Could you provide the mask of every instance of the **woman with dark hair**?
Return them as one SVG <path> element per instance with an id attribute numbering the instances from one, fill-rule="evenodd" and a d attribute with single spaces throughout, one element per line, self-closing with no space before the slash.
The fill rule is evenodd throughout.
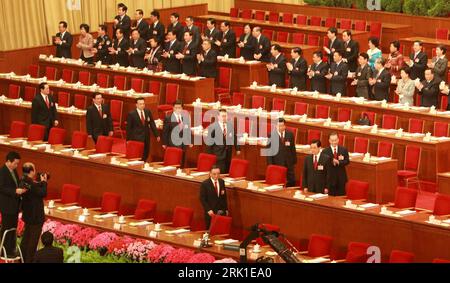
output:
<path id="1" fill-rule="evenodd" d="M 387 63 L 385 67 L 390 70 L 391 75 L 393 75 L 397 78 L 401 77 L 400 76 L 400 71 L 403 65 L 403 57 L 401 53 L 399 52 L 400 48 L 400 44 L 399 41 L 394 41 L 390 43 L 390 52 Z"/>
<path id="2" fill-rule="evenodd" d="M 404 104 L 408 103 L 411 106 L 415 105 L 414 104 L 415 83 L 410 77 L 411 70 L 410 68 L 406 66 L 406 67 L 402 68 L 400 72 L 401 80 L 400 78 L 397 82 L 397 88 L 395 92 L 399 97 L 399 103 Z"/>
<path id="3" fill-rule="evenodd" d="M 446 53 L 447 49 L 446 47 L 442 45 L 438 45 L 435 50 L 436 50 L 436 55 L 428 65 L 429 68 L 432 69 L 436 77 L 437 77 L 442 81 L 447 81 L 448 61 L 446 57 Z"/>
<path id="4" fill-rule="evenodd" d="M 89 33 L 90 29 L 89 25 L 85 24 L 81 24 L 80 27 L 80 37 L 79 42 L 76 46 L 81 50 L 80 60 L 81 59 L 89 64 L 92 64 L 94 59 L 94 53 L 92 52 L 94 44 L 94 40 L 92 35 L 90 34 Z"/>
<path id="5" fill-rule="evenodd" d="M 372 69 L 373 71 L 375 68 L 375 63 L 377 59 L 382 57 L 382 53 L 381 50 L 377 47 L 379 47 L 379 39 L 376 37 L 370 37 L 368 41 L 368 44 L 369 48 L 367 52 L 367 53 L 369 57 L 369 65 Z"/>
<path id="6" fill-rule="evenodd" d="M 244 27 L 244 32 L 240 37 L 238 41 L 238 47 L 240 47 L 240 55 L 246 60 L 254 60 L 254 57 L 253 57 L 257 42 L 255 38 L 252 35 L 252 30 L 250 25 L 247 23 Z"/>
<path id="7" fill-rule="evenodd" d="M 156 37 L 151 37 L 148 42 L 150 46 L 150 48 L 147 52 L 145 56 L 145 60 L 147 61 L 147 68 L 156 72 L 158 72 L 162 71 L 162 60 L 163 49 L 158 41 Z"/>

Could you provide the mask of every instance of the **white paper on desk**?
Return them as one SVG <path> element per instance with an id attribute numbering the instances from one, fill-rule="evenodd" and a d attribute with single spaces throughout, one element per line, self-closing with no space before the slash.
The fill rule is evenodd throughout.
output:
<path id="1" fill-rule="evenodd" d="M 448 137 L 431 137 L 431 140 L 434 141 L 445 141 L 450 140 L 450 138 Z"/>
<path id="2" fill-rule="evenodd" d="M 198 172 L 194 173 L 189 174 L 194 177 L 204 176 L 205 175 L 209 174 L 209 172 Z"/>
<path id="3" fill-rule="evenodd" d="M 402 134 L 406 137 L 424 137 L 425 135 L 426 134 L 418 133 L 409 133 L 407 132 Z"/>
<path id="4" fill-rule="evenodd" d="M 231 244 L 239 242 L 238 240 L 232 239 L 228 239 L 224 240 L 216 240 L 214 243 L 218 245 Z"/>
<path id="5" fill-rule="evenodd" d="M 244 63 L 249 64 L 255 64 L 259 63 L 259 61 L 253 60 L 251 61 L 247 61 Z"/>
<path id="6" fill-rule="evenodd" d="M 176 230 L 166 231 L 167 234 L 179 234 L 191 232 L 190 231 L 189 229 L 178 229 Z"/>
<path id="7" fill-rule="evenodd" d="M 371 129 L 372 127 L 373 126 L 361 125 L 353 125 L 352 127 L 355 129 Z"/>
<path id="8" fill-rule="evenodd" d="M 309 196 L 311 198 L 316 200 L 321 199 L 327 198 L 328 196 L 327 194 L 323 194 L 319 193 L 320 194 L 317 194 Z"/>
<path id="9" fill-rule="evenodd" d="M 63 211 L 71 211 L 81 209 L 81 207 L 77 206 L 69 206 L 65 207 L 58 207 L 58 210 Z"/>
<path id="10" fill-rule="evenodd" d="M 99 219 L 105 219 L 109 218 L 116 217 L 116 214 L 108 213 L 107 214 L 95 215 L 94 218 Z"/>
<path id="11" fill-rule="evenodd" d="M 412 210 L 404 210 L 396 212 L 396 214 L 404 216 L 411 215 L 416 213 L 416 211 Z"/>
<path id="12" fill-rule="evenodd" d="M 393 134 L 397 133 L 397 130 L 395 129 L 379 129 L 378 132 L 381 133 L 386 133 Z"/>
<path id="13" fill-rule="evenodd" d="M 280 185 L 271 185 L 273 186 L 264 187 L 265 190 L 270 191 L 278 191 L 283 189 L 284 187 Z"/>
<path id="14" fill-rule="evenodd" d="M 44 148 L 48 145 L 46 144 L 37 144 L 35 145 L 34 146 L 34 147 L 39 148 Z"/>
<path id="15" fill-rule="evenodd" d="M 225 176 L 224 181 L 230 183 L 235 183 L 240 182 L 246 180 L 244 179 L 238 179 L 227 177 L 226 178 Z"/>
<path id="16" fill-rule="evenodd" d="M 12 144 L 21 143 L 25 142 L 25 140 L 21 139 L 17 140 L 11 140 L 10 143 Z"/>
<path id="17" fill-rule="evenodd" d="M 106 154 L 94 154 L 90 155 L 87 157 L 95 159 L 96 158 L 103 158 L 107 156 Z"/>
<path id="18" fill-rule="evenodd" d="M 311 146 L 309 145 L 296 145 L 296 149 L 310 149 Z"/>
<path id="19" fill-rule="evenodd" d="M 173 166 L 165 166 L 167 167 L 157 168 L 157 169 L 162 172 L 165 172 L 177 170 L 177 168 Z"/>
<path id="20" fill-rule="evenodd" d="M 348 154 L 350 155 L 348 156 L 353 157 L 359 157 L 364 155 L 365 154 L 353 152 Z"/>
<path id="21" fill-rule="evenodd" d="M 360 205 L 359 207 L 366 209 L 378 207 L 379 205 L 380 204 L 368 203 L 366 204 Z"/>
<path id="22" fill-rule="evenodd" d="M 135 227 L 138 227 L 152 225 L 153 223 L 154 222 L 146 221 L 143 221 L 139 222 L 131 222 L 130 221 L 129 226 Z"/>
<path id="23" fill-rule="evenodd" d="M 323 263 L 331 261 L 329 260 L 331 259 L 320 257 L 317 258 L 305 260 L 303 261 L 306 263 Z"/>
<path id="24" fill-rule="evenodd" d="M 443 111 L 438 111 L 437 114 L 440 115 L 450 115 L 450 111 L 445 111 L 441 112 Z"/>
<path id="25" fill-rule="evenodd" d="M 129 161 L 131 162 L 127 162 L 127 165 L 132 166 L 143 165 L 146 163 L 143 161 Z"/>

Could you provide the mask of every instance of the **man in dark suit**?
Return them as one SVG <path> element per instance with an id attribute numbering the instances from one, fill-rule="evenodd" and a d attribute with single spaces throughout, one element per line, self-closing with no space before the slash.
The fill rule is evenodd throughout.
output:
<path id="1" fill-rule="evenodd" d="M 254 53 L 254 59 L 259 61 L 266 62 L 270 62 L 270 58 L 271 56 L 270 52 L 271 48 L 271 43 L 269 39 L 264 35 L 262 33 L 261 27 L 254 27 L 253 30 L 252 34 L 253 36 L 256 40 L 256 47 Z"/>
<path id="2" fill-rule="evenodd" d="M 375 63 L 375 67 L 376 71 L 373 75 L 373 78 L 369 79 L 369 83 L 372 87 L 373 100 L 374 99 L 379 101 L 384 100 L 388 101 L 391 81 L 391 76 L 389 71 L 384 68 L 386 61 L 384 58 L 378 58 Z"/>
<path id="3" fill-rule="evenodd" d="M 42 227 L 45 221 L 44 203 L 44 199 L 47 195 L 47 181 L 48 177 L 46 173 L 38 175 L 37 174 L 34 164 L 30 163 L 25 163 L 22 169 L 23 175 L 22 182 L 26 183 L 28 188 L 27 192 L 22 195 L 22 207 L 23 213 L 22 218 L 25 224 L 24 234 L 20 245 L 24 260 L 25 263 L 33 263 L 40 236 L 42 232 Z"/>
<path id="4" fill-rule="evenodd" d="M 133 26 L 133 30 L 138 30 L 139 33 L 141 38 L 145 41 L 147 41 L 149 38 L 150 37 L 149 32 L 149 26 L 148 22 L 144 19 L 144 13 L 142 9 L 138 9 L 135 13 L 135 18 L 136 22 L 134 28 Z"/>
<path id="5" fill-rule="evenodd" d="M 273 44 L 271 48 L 271 52 L 272 56 L 270 59 L 270 63 L 266 65 L 268 70 L 269 76 L 269 85 L 273 85 L 274 84 L 278 86 L 279 87 L 285 87 L 285 80 L 287 68 L 286 65 L 286 59 L 282 53 L 281 55 L 281 46 L 277 44 Z"/>
<path id="6" fill-rule="evenodd" d="M 48 83 L 41 83 L 39 86 L 40 94 L 35 96 L 32 102 L 32 115 L 31 119 L 33 124 L 44 125 L 46 128 L 44 139 L 47 142 L 49 132 L 52 127 L 58 127 L 59 123 L 57 115 L 57 111 L 53 96 L 50 93 L 50 89 Z"/>
<path id="7" fill-rule="evenodd" d="M 419 94 L 421 97 L 421 106 L 428 107 L 435 106 L 437 109 L 439 106 L 439 101 L 440 89 L 439 87 L 441 80 L 435 76 L 432 69 L 427 69 L 425 72 L 425 78 L 422 82 L 417 85 L 417 89 L 419 90 Z"/>
<path id="8" fill-rule="evenodd" d="M 111 56 L 108 49 L 112 46 L 112 41 L 107 34 L 107 26 L 105 25 L 100 25 L 98 29 L 98 35 L 97 39 L 94 40 L 93 52 L 97 55 L 97 61 L 101 61 L 103 65 L 104 64 L 107 65 L 111 64 Z"/>
<path id="9" fill-rule="evenodd" d="M 130 48 L 128 49 L 128 53 L 130 57 L 130 65 L 137 68 L 141 69 L 145 68 L 146 65 L 145 60 L 145 54 L 147 50 L 147 45 L 145 40 L 140 37 L 140 34 L 138 30 L 133 30 L 132 33 L 132 39 L 130 44 Z"/>
<path id="10" fill-rule="evenodd" d="M 56 57 L 63 58 L 68 58 L 68 59 L 72 58 L 71 47 L 72 47 L 73 39 L 72 35 L 67 31 L 68 23 L 62 20 L 59 24 L 59 33 L 57 33 L 55 38 L 54 40 L 54 44 L 56 47 Z"/>
<path id="11" fill-rule="evenodd" d="M 193 76 L 196 74 L 197 60 L 197 55 L 198 51 L 197 47 L 193 41 L 193 33 L 188 31 L 184 33 L 184 46 L 181 51 L 175 55 L 176 59 L 180 60 L 182 68 L 182 73 L 187 74 L 185 75 Z"/>
<path id="12" fill-rule="evenodd" d="M 245 24 L 244 28 L 244 32 L 240 37 L 238 42 L 237 45 L 240 49 L 240 55 L 246 60 L 254 60 L 254 52 L 256 48 L 256 39 L 253 37 L 251 28 L 249 24 Z"/>
<path id="13" fill-rule="evenodd" d="M 144 98 L 136 98 L 136 109 L 132 111 L 128 114 L 127 121 L 127 141 L 131 140 L 136 141 L 143 142 L 145 146 L 143 156 L 143 161 L 147 161 L 149 155 L 150 149 L 150 132 L 156 137 L 158 142 L 160 142 L 159 134 L 154 120 L 151 111 L 144 108 L 146 107 Z"/>
<path id="14" fill-rule="evenodd" d="M 121 3 L 119 3 L 117 7 L 118 9 L 118 15 L 115 17 L 113 25 L 113 32 L 114 38 L 117 38 L 117 33 L 115 32 L 119 29 L 121 29 L 123 33 L 124 38 L 128 40 L 130 38 L 131 28 L 131 19 L 127 14 L 128 8 L 125 4 Z"/>
<path id="15" fill-rule="evenodd" d="M 197 54 L 197 58 L 199 66 L 199 75 L 203 77 L 212 78 L 216 78 L 217 76 L 217 56 L 216 52 L 212 49 L 212 45 L 211 41 L 207 40 L 203 41 L 202 46 L 203 51 L 199 54 Z"/>
<path id="16" fill-rule="evenodd" d="M 103 104 L 103 98 L 101 93 L 95 93 L 93 96 L 93 104 L 87 108 L 86 121 L 86 126 L 89 137 L 91 137 L 96 144 L 98 136 L 113 136 L 113 125 L 109 107 Z"/>
<path id="17" fill-rule="evenodd" d="M 370 89 L 369 81 L 372 76 L 372 70 L 368 64 L 369 57 L 368 54 L 363 52 L 364 53 L 360 53 L 358 59 L 359 65 L 356 71 L 354 80 L 351 84 L 356 86 L 356 96 L 360 97 L 364 97 L 365 99 L 369 99 L 369 95 Z"/>
<path id="18" fill-rule="evenodd" d="M 317 91 L 320 93 L 327 93 L 326 78 L 325 76 L 327 75 L 329 71 L 329 67 L 328 63 L 322 61 L 323 56 L 321 51 L 317 51 L 313 53 L 313 62 L 315 62 L 311 65 L 309 70 L 307 74 L 311 81 L 311 91 Z"/>
<path id="19" fill-rule="evenodd" d="M 230 23 L 227 21 L 223 21 L 225 22 L 222 22 L 220 27 L 221 31 L 221 36 L 219 40 L 216 40 L 215 44 L 220 48 L 219 56 L 223 56 L 228 55 L 230 59 L 231 58 L 235 58 L 236 56 L 236 36 L 235 32 L 231 29 Z"/>
<path id="20" fill-rule="evenodd" d="M 206 25 L 206 29 L 202 38 L 203 41 L 208 40 L 210 40 L 212 44 L 212 47 L 216 53 L 217 54 L 219 54 L 220 48 L 215 43 L 218 39 L 219 41 L 221 37 L 221 33 L 216 27 L 216 23 L 215 19 L 211 18 L 210 17 L 207 21 Z"/>
<path id="21" fill-rule="evenodd" d="M 330 80 L 330 91 L 333 96 L 339 93 L 343 96 L 346 96 L 347 81 L 348 75 L 348 67 L 347 63 L 343 62 L 342 51 L 337 50 L 333 53 L 333 57 L 334 61 L 331 64 L 330 73 L 326 75 L 326 78 Z"/>
<path id="22" fill-rule="evenodd" d="M 180 73 L 181 69 L 181 67 L 180 60 L 176 58 L 176 54 L 181 53 L 183 49 L 182 43 L 178 41 L 177 42 L 176 34 L 172 31 L 171 31 L 167 33 L 167 37 L 169 41 L 167 42 L 166 43 L 162 57 L 164 58 L 163 63 L 165 72 L 166 71 L 176 74 Z"/>
<path id="23" fill-rule="evenodd" d="M 187 31 L 192 32 L 192 36 L 193 38 L 192 40 L 194 44 L 197 48 L 199 47 L 200 43 L 201 36 L 199 27 L 195 25 L 194 24 L 194 20 L 193 16 L 188 16 L 185 21 L 186 25 L 184 29 L 184 33 L 185 32 Z"/>
<path id="24" fill-rule="evenodd" d="M 228 118 L 226 110 L 221 109 L 217 118 L 217 121 L 208 127 L 208 135 L 206 138 L 205 142 L 208 147 L 207 153 L 216 155 L 217 159 L 217 165 L 220 169 L 223 174 L 228 174 L 233 151 L 233 144 L 235 147 L 236 155 L 240 155 L 240 146 L 237 141 L 237 136 L 232 122 L 227 120 Z"/>
<path id="25" fill-rule="evenodd" d="M 168 26 L 167 31 L 168 32 L 172 31 L 175 35 L 178 41 L 182 42 L 183 41 L 184 33 L 184 29 L 183 25 L 179 22 L 179 14 L 177 13 L 172 13 L 170 16 L 170 20 L 171 24 Z"/>
<path id="26" fill-rule="evenodd" d="M 109 52 L 113 57 L 113 62 L 118 64 L 123 67 L 128 67 L 129 65 L 129 55 L 127 51 L 129 50 L 130 46 L 129 39 L 125 38 L 123 32 L 120 28 L 116 30 L 116 38 L 114 41 L 113 46 L 109 48 Z"/>
<path id="27" fill-rule="evenodd" d="M 322 193 L 328 194 L 329 182 L 329 169 L 331 162 L 330 157 L 322 152 L 321 144 L 320 140 L 313 140 L 311 144 L 311 155 L 306 156 L 304 162 L 302 184 L 303 189 L 307 192 Z"/>
<path id="28" fill-rule="evenodd" d="M 43 233 L 41 237 L 41 241 L 44 246 L 45 247 L 37 251 L 35 256 L 34 263 L 63 263 L 64 261 L 64 253 L 63 249 L 56 247 L 53 246 L 53 242 L 54 238 L 52 233 L 47 231 Z"/>
<path id="29" fill-rule="evenodd" d="M 21 156 L 16 152 L 9 152 L 6 157 L 6 163 L 0 170 L 0 212 L 2 216 L 2 223 L 0 231 L 0 235 L 4 235 L 5 231 L 10 229 L 17 228 L 19 210 L 20 198 L 26 191 L 25 189 L 19 187 L 20 183 L 19 176 L 16 170 L 20 162 Z M 17 256 L 16 249 L 16 236 L 15 232 L 9 232 L 5 238 L 4 247 L 6 251 L 6 255 L 10 258 L 14 258 Z M 0 251 L 0 255 L 5 256 L 2 251 Z"/>
<path id="30" fill-rule="evenodd" d="M 327 36 L 329 40 L 329 44 L 328 46 L 324 46 L 323 48 L 325 52 L 328 56 L 328 62 L 332 62 L 334 57 L 333 53 L 338 50 L 343 50 L 344 46 L 343 42 L 337 38 L 337 29 L 334 27 L 330 27 L 327 32 Z"/>
<path id="31" fill-rule="evenodd" d="M 413 47 L 414 52 L 410 54 L 409 59 L 405 60 L 405 62 L 411 69 L 411 74 L 410 76 L 412 80 L 419 78 L 421 82 L 422 81 L 426 78 L 424 78 L 424 73 L 427 67 L 428 62 L 428 58 L 426 53 L 422 51 L 422 43 L 421 41 L 418 41 L 414 42 Z"/>
<path id="32" fill-rule="evenodd" d="M 291 60 L 286 64 L 288 72 L 290 78 L 290 82 L 289 87 L 292 88 L 296 87 L 298 90 L 302 91 L 306 90 L 306 80 L 307 72 L 308 68 L 306 60 L 302 56 L 302 49 L 298 47 L 291 49 Z"/>
<path id="33" fill-rule="evenodd" d="M 188 146 L 192 147 L 191 139 L 190 120 L 189 113 L 183 110 L 183 105 L 181 100 L 177 100 L 174 104 L 173 111 L 170 115 L 167 115 L 164 120 L 162 135 L 162 142 L 164 151 L 168 147 L 175 147 L 179 148 L 183 150 L 183 156 L 181 166 L 184 167 L 185 161 L 185 151 Z"/>
<path id="34" fill-rule="evenodd" d="M 155 10 L 154 9 L 151 13 L 150 18 L 152 23 L 149 27 L 149 33 L 150 37 L 152 37 L 156 38 L 156 39 L 159 44 L 163 44 L 163 43 L 165 39 L 165 28 L 163 24 L 159 21 L 160 19 L 160 15 L 159 11 Z"/>
<path id="35" fill-rule="evenodd" d="M 285 167 L 288 169 L 287 174 L 287 187 L 291 187 L 295 186 L 295 166 L 297 163 L 295 140 L 294 133 L 286 129 L 285 120 L 281 117 L 278 122 L 277 128 L 270 134 L 269 141 L 269 145 L 270 150 L 269 155 L 267 158 L 267 165 L 276 165 Z"/>
<path id="36" fill-rule="evenodd" d="M 228 215 L 227 197 L 225 184 L 224 180 L 220 178 L 221 171 L 219 167 L 213 166 L 210 172 L 210 178 L 201 183 L 200 192 L 200 200 L 205 212 L 205 221 L 206 229 L 210 229 L 211 217 L 215 215 L 220 215 L 224 216 Z"/>
<path id="37" fill-rule="evenodd" d="M 355 72 L 357 68 L 358 64 L 357 64 L 359 52 L 359 44 L 358 42 L 353 40 L 351 30 L 346 30 L 342 33 L 343 45 L 343 61 L 348 64 L 350 73 L 351 72 Z"/>
<path id="38" fill-rule="evenodd" d="M 346 166 L 350 164 L 349 154 L 347 149 L 344 147 L 339 145 L 339 138 L 338 134 L 334 132 L 330 134 L 329 139 L 330 146 L 323 150 L 323 153 L 330 157 L 331 164 L 328 169 L 329 177 L 329 194 L 333 196 L 342 196 L 346 195 L 345 187 L 348 180 L 346 170 Z"/>

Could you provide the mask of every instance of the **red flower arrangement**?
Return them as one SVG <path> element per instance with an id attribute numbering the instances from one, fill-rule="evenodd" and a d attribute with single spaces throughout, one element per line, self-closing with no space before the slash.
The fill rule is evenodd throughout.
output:
<path id="1" fill-rule="evenodd" d="M 195 254 L 194 251 L 187 249 L 180 248 L 175 250 L 169 254 L 164 258 L 164 263 L 185 263 L 189 261 Z"/>
<path id="2" fill-rule="evenodd" d="M 88 248 L 89 244 L 89 242 L 99 234 L 100 233 L 96 230 L 92 228 L 85 228 L 74 235 L 72 239 L 72 243 L 80 248 Z"/>
<path id="3" fill-rule="evenodd" d="M 209 263 L 213 263 L 215 262 L 215 258 L 211 255 L 207 253 L 198 253 L 200 254 L 196 254 L 186 263 L 202 263 L 204 264 Z"/>

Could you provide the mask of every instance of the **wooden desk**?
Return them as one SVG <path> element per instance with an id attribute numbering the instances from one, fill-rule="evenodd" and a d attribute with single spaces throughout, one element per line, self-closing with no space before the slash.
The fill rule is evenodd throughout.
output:
<path id="1" fill-rule="evenodd" d="M 324 36 L 326 36 L 328 29 L 327 27 L 317 26 L 301 25 L 293 24 L 288 24 L 277 22 L 261 21 L 257 20 L 249 19 L 234 18 L 229 16 L 224 16 L 214 15 L 214 19 L 219 23 L 225 21 L 229 21 L 232 27 L 238 26 L 241 27 L 248 23 L 254 26 L 259 26 L 263 29 L 268 29 L 276 31 L 286 31 L 290 33 L 304 33 L 307 35 L 316 35 L 320 37 L 319 42 L 319 46 L 323 46 L 323 40 Z M 358 41 L 361 47 L 366 46 L 368 41 L 369 36 L 369 32 L 363 31 L 352 31 L 352 36 L 353 40 Z M 194 17 L 196 21 L 204 23 L 212 16 L 210 15 L 205 15 L 201 16 Z M 338 33 L 341 34 L 344 30 L 338 28 Z"/>
<path id="2" fill-rule="evenodd" d="M 409 25 L 403 24 L 398 24 L 382 22 L 382 38 L 380 39 L 381 47 L 383 53 L 390 53 L 390 43 L 399 39 L 400 38 L 409 37 L 412 33 L 413 28 Z M 363 51 L 367 45 L 363 45 Z"/>
<path id="3" fill-rule="evenodd" d="M 439 173 L 438 176 L 438 191 L 439 193 L 448 194 L 450 195 L 450 172 L 447 172 L 443 173 Z"/>
<path id="4" fill-rule="evenodd" d="M 31 105 L 21 106 L 13 104 L 0 103 L 0 116 L 1 120 L 0 125 L 0 134 L 8 134 L 10 130 L 10 126 L 12 121 L 20 121 L 24 122 L 28 125 L 32 124 L 31 123 Z M 71 144 L 72 135 L 74 131 L 81 131 L 86 132 L 86 114 L 81 114 L 64 112 L 60 110 L 58 113 L 58 121 L 61 123 L 58 127 L 66 129 L 66 137 L 65 141 L 67 144 Z"/>
<path id="5" fill-rule="evenodd" d="M 356 123 L 363 112 L 376 112 L 376 117 L 375 122 L 381 129 L 383 115 L 393 115 L 398 117 L 398 123 L 397 128 L 402 128 L 407 130 L 409 126 L 409 119 L 413 118 L 420 119 L 425 121 L 424 132 L 434 133 L 434 122 L 441 122 L 450 124 L 450 115 L 446 115 L 430 114 L 429 111 L 419 111 L 390 108 L 384 108 L 379 104 L 358 104 L 351 101 L 342 100 L 338 101 L 319 98 L 315 98 L 311 96 L 299 95 L 292 95 L 289 93 L 284 92 L 280 93 L 279 92 L 275 93 L 265 90 L 253 89 L 249 87 L 241 88 L 241 92 L 245 94 L 245 105 L 242 107 L 251 108 L 251 98 L 256 95 L 266 97 L 266 110 L 272 109 L 272 102 L 274 98 L 286 99 L 287 104 L 285 113 L 290 114 L 294 114 L 294 107 L 296 102 L 309 103 L 308 113 L 308 117 L 315 117 L 315 105 L 324 105 L 330 107 L 330 117 L 336 122 L 339 108 L 347 108 L 352 110 L 351 122 Z"/>
<path id="6" fill-rule="evenodd" d="M 120 75 L 127 77 L 127 82 L 126 89 L 130 89 L 131 78 L 139 78 L 144 80 L 144 92 L 148 91 L 149 87 L 149 81 L 158 81 L 162 83 L 161 94 L 154 94 L 157 95 L 161 95 L 161 101 L 165 101 L 166 84 L 169 83 L 180 84 L 179 97 L 186 103 L 194 102 L 197 98 L 201 98 L 204 101 L 215 102 L 214 89 L 214 79 L 204 79 L 196 81 L 185 80 L 174 78 L 170 78 L 147 74 L 132 73 L 124 71 L 115 71 L 111 69 L 104 69 L 87 66 L 81 66 L 70 64 L 64 64 L 57 62 L 44 61 L 40 60 L 39 62 L 41 74 L 43 77 L 45 73 L 45 67 L 49 66 L 57 68 L 59 74 L 61 74 L 63 69 L 69 69 L 74 71 L 74 81 L 78 82 L 78 75 L 79 71 L 89 71 L 91 74 L 91 82 L 95 82 L 97 74 L 100 73 L 108 74 L 110 77 L 110 86 L 113 86 L 113 76 Z M 60 75 L 56 78 L 59 79 Z"/>
<path id="7" fill-rule="evenodd" d="M 100 91 L 106 103 L 108 103 L 112 100 L 118 100 L 123 101 L 124 105 L 122 115 L 123 119 L 126 119 L 128 113 L 136 108 L 136 104 L 135 99 L 139 96 L 128 96 L 123 94 L 115 93 L 117 94 L 112 94 L 102 91 Z M 92 105 L 92 96 L 95 92 L 88 90 L 84 90 L 72 88 L 72 87 L 67 85 L 59 86 L 51 84 L 50 89 L 56 97 L 59 92 L 65 92 L 70 93 L 70 105 L 73 105 L 74 97 L 75 94 L 83 95 L 87 97 L 87 106 Z M 0 93 L 5 94 L 8 92 L 8 88 L 10 84 L 20 85 L 21 89 L 21 93 L 25 93 L 24 92 L 25 87 L 31 87 L 36 88 L 36 94 L 39 94 L 39 83 L 20 81 L 21 80 L 8 79 L 0 78 Z M 157 107 L 159 103 L 159 96 L 155 95 L 153 96 L 146 96 L 144 97 L 147 108 L 151 110 L 156 117 L 157 111 Z"/>
<path id="8" fill-rule="evenodd" d="M 432 54 L 432 49 L 437 47 L 439 45 L 444 45 L 448 50 L 450 47 L 450 40 L 442 40 L 440 39 L 438 40 L 434 38 L 422 37 L 405 37 L 399 39 L 401 45 L 403 45 L 403 53 L 405 56 L 409 56 L 412 51 L 412 47 L 415 41 L 421 41 L 429 59 L 433 57 Z M 450 56 L 448 52 L 446 54 L 448 59 L 450 59 Z"/>
<path id="9" fill-rule="evenodd" d="M 255 81 L 262 84 L 267 85 L 268 83 L 268 73 L 266 63 L 255 63 L 249 64 L 230 61 L 218 61 L 218 67 L 232 68 L 231 86 L 231 92 L 240 92 L 241 87 L 245 87 L 251 85 Z"/>
<path id="10" fill-rule="evenodd" d="M 367 242 L 380 247 L 383 257 L 387 257 L 392 249 L 406 250 L 415 253 L 417 262 L 430 261 L 434 258 L 450 258 L 450 228 L 427 224 L 428 215 L 424 213 L 398 218 L 380 215 L 379 208 L 363 211 L 357 211 L 343 208 L 346 199 L 332 197 L 312 202 L 293 199 L 294 191 L 286 190 L 271 193 L 246 190 L 247 184 L 243 182 L 228 190 L 228 204 L 230 213 L 233 218 L 233 228 L 242 229 L 247 228 L 257 223 L 270 223 L 280 226 L 282 231 L 294 244 L 303 242 L 315 233 L 334 236 L 333 248 L 342 252 L 350 241 L 358 241 Z M 64 183 L 73 183 L 81 186 L 81 207 L 96 207 L 99 203 L 103 192 L 109 191 L 121 194 L 123 204 L 134 208 L 140 198 L 149 198 L 158 202 L 157 215 L 158 222 L 169 219 L 175 206 L 186 206 L 195 209 L 192 230 L 203 229 L 203 210 L 198 199 L 200 178 L 187 179 L 168 174 L 147 172 L 139 168 L 122 167 L 108 164 L 108 160 L 87 160 L 26 149 L 11 145 L 0 144 L 0 155 L 5 156 L 7 152 L 14 150 L 19 152 L 24 160 L 32 161 L 41 170 L 51 172 L 52 178 L 49 184 L 49 192 L 59 192 Z"/>

